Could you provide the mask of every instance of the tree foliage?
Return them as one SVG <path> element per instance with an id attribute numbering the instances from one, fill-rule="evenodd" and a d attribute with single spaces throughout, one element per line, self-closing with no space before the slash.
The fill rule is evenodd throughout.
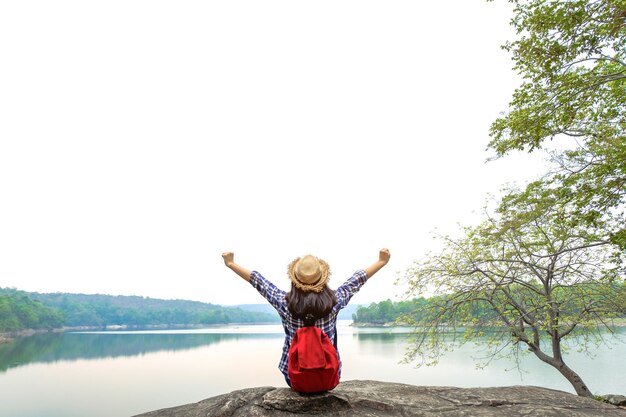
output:
<path id="1" fill-rule="evenodd" d="M 0 294 L 0 332 L 7 332 L 25 329 L 54 329 L 62 326 L 64 319 L 63 314 L 58 310 L 44 306 L 42 303 L 35 301 L 24 295 L 15 296 L 3 295 Z"/>
<path id="2" fill-rule="evenodd" d="M 624 215 L 626 192 L 626 0 L 509 0 L 515 6 L 511 23 L 517 33 L 516 38 L 505 45 L 523 82 L 514 92 L 509 109 L 491 125 L 489 147 L 500 158 L 518 150 L 531 152 L 548 147 L 548 142 L 559 142 L 550 152 L 552 164 L 545 176 L 520 190 L 506 190 L 494 213 L 486 213 L 486 220 L 478 226 L 465 228 L 460 239 L 444 238 L 445 250 L 417 263 L 407 274 L 413 295 L 435 294 L 416 320 L 415 343 L 407 358 L 429 364 L 454 345 L 448 342 L 474 340 L 494 347 L 492 357 L 505 353 L 518 354 L 523 347 L 560 372 L 572 385 L 579 395 L 591 396 L 584 382 L 563 360 L 568 340 L 574 338 L 580 349 L 587 350 L 601 328 L 611 331 L 611 320 L 624 313 L 625 292 L 623 259 L 626 254 L 626 221 Z"/>
<path id="3" fill-rule="evenodd" d="M 402 324 L 403 317 L 410 317 L 414 319 L 420 310 L 428 301 L 425 298 L 421 297 L 410 300 L 406 300 L 398 302 L 392 302 L 390 299 L 376 303 L 372 303 L 368 306 L 360 306 L 352 316 L 354 322 L 360 324 L 380 325 L 391 324 Z"/>
<path id="4" fill-rule="evenodd" d="M 555 138 L 568 138 L 564 149 L 552 152 L 553 170 L 543 179 L 531 185 L 536 188 L 542 187 L 545 197 L 556 196 L 574 201 L 577 211 L 571 214 L 591 223 L 602 222 L 606 216 L 618 216 L 623 222 L 612 222 L 611 240 L 626 249 L 626 224 L 623 213 L 617 211 L 623 207 L 626 196 L 626 0 L 579 0 L 557 1 L 535 0 L 511 0 L 515 7 L 511 23 L 518 33 L 518 38 L 503 47 L 511 53 L 515 69 L 523 78 L 523 84 L 514 92 L 509 111 L 492 124 L 490 148 L 500 157 L 516 150 L 534 151 Z"/>
<path id="5" fill-rule="evenodd" d="M 623 316 L 625 309 L 623 302 L 625 293 L 624 270 L 618 259 L 620 254 L 602 232 L 576 220 L 569 205 L 544 205 L 544 200 L 527 200 L 521 208 L 517 198 L 518 205 L 503 204 L 479 226 L 464 228 L 462 237 L 456 239 L 445 237 L 443 252 L 430 256 L 407 271 L 410 292 L 415 295 L 434 294 L 413 323 L 415 340 L 408 354 L 408 360 L 418 360 L 418 364 L 433 363 L 448 349 L 470 340 L 493 347 L 491 358 L 501 355 L 518 355 L 522 348 L 529 350 L 541 360 L 557 369 L 572 385 L 579 395 L 592 396 L 589 390 L 578 374 L 566 364 L 564 357 L 568 340 L 575 338 L 578 348 L 587 350 L 602 337 L 601 329 L 613 331 L 612 320 Z"/>

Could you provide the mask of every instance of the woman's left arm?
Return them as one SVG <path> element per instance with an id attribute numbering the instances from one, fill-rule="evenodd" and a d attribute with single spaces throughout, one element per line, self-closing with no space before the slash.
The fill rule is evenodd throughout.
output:
<path id="1" fill-rule="evenodd" d="M 350 278 L 335 291 L 335 294 L 337 298 L 337 303 L 334 309 L 339 310 L 345 307 L 354 294 L 356 294 L 369 278 L 377 272 L 384 266 L 387 264 L 390 258 L 390 253 L 388 249 L 381 249 L 379 253 L 379 260 L 370 266 L 364 269 L 356 271 L 351 278 Z"/>
<path id="2" fill-rule="evenodd" d="M 366 275 L 370 278 L 383 267 L 389 262 L 390 257 L 390 253 L 388 249 L 384 248 L 379 251 L 379 260 L 365 269 Z"/>

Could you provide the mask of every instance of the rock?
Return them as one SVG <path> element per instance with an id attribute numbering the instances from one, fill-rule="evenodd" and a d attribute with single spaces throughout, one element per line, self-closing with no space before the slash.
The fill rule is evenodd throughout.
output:
<path id="1" fill-rule="evenodd" d="M 626 411 L 606 403 L 560 391 L 532 386 L 518 386 L 483 388 L 465 388 L 420 386 L 374 381 L 355 380 L 343 382 L 331 392 L 320 394 L 305 395 L 297 393 L 288 388 L 260 387 L 240 390 L 211 398 L 192 404 L 149 412 L 135 417 L 180 417 L 279 416 L 284 417 L 296 415 L 381 417 L 392 416 L 414 417 L 501 416 L 531 416 L 572 417 L 594 416 L 603 417 L 626 417 Z"/>
<path id="2" fill-rule="evenodd" d="M 621 395 L 617 395 L 609 394 L 607 395 L 601 396 L 602 399 L 608 403 L 618 406 L 622 406 L 622 407 L 626 406 L 626 396 Z"/>

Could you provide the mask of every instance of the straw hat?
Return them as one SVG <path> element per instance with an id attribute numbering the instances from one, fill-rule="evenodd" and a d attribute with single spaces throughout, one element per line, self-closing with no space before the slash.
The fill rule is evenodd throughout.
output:
<path id="1" fill-rule="evenodd" d="M 328 281 L 330 276 L 330 270 L 328 264 L 323 260 L 311 255 L 307 255 L 303 257 L 294 259 L 288 266 L 288 275 L 296 287 L 305 292 L 312 291 L 317 293 L 321 292 Z"/>

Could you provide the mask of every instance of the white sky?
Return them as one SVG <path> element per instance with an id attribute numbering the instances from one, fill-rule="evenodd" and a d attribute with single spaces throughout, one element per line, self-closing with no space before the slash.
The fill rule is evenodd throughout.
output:
<path id="1" fill-rule="evenodd" d="M 467 223 L 482 206 L 488 192 L 497 192 L 506 181 L 533 179 L 539 163 L 523 157 L 485 164 L 489 125 L 507 106 L 518 80 L 511 68 L 510 57 L 498 47 L 511 37 L 509 2 L 476 0 L 421 1 L 283 1 L 37 0 L 0 2 L 0 287 L 15 287 L 28 291 L 99 293 L 190 299 L 222 304 L 261 303 L 263 298 L 222 264 L 221 253 L 231 249 L 240 264 L 259 271 L 287 290 L 286 265 L 294 258 L 310 252 L 328 261 L 333 272 L 331 287 L 335 288 L 354 271 L 376 261 L 380 247 L 391 249 L 391 262 L 352 300 L 359 304 L 382 300 L 403 292 L 392 281 L 430 248 L 433 230 L 454 231 L 458 222 Z"/>

